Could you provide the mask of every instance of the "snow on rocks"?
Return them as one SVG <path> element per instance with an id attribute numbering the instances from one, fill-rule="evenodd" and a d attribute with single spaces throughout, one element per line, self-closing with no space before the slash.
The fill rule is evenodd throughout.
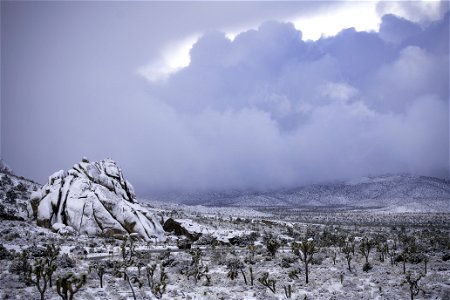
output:
<path id="1" fill-rule="evenodd" d="M 90 236 L 102 235 L 106 236 L 125 235 L 134 233 L 145 240 L 164 240 L 164 231 L 156 217 L 137 203 L 133 188 L 129 182 L 125 180 L 121 170 L 112 159 L 107 159 L 97 162 L 89 162 L 88 158 L 83 158 L 82 162 L 76 164 L 67 172 L 61 170 L 51 175 L 47 184 L 39 191 L 32 196 L 33 211 L 38 225 L 49 228 L 62 233 L 70 233 L 72 230 Z"/>

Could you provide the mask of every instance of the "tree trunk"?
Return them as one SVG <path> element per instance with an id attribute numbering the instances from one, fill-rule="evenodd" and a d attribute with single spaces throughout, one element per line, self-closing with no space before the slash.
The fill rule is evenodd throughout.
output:
<path id="1" fill-rule="evenodd" d="M 305 263 L 305 274 L 306 284 L 308 284 L 309 280 L 309 276 L 308 276 L 309 274 L 308 265 L 309 264 Z"/>

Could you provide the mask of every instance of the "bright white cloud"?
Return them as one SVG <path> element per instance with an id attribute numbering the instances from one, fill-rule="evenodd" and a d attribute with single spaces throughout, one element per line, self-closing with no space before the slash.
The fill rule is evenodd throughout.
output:
<path id="1" fill-rule="evenodd" d="M 306 16 L 285 20 L 292 22 L 298 30 L 302 31 L 304 41 L 305 40 L 317 40 L 322 36 L 334 36 L 343 29 L 354 27 L 358 31 L 378 31 L 381 20 L 376 11 L 377 2 L 372 1 L 370 2 L 361 2 L 351 3 L 351 5 L 344 5 L 337 9 L 330 10 L 316 15 Z"/>
<path id="2" fill-rule="evenodd" d="M 448 1 L 430 0 L 423 0 L 421 1 L 382 1 L 378 2 L 377 7 L 377 13 L 381 16 L 385 14 L 394 14 L 401 17 L 416 23 L 424 24 L 441 19 L 448 10 Z"/>
<path id="3" fill-rule="evenodd" d="M 172 74 L 189 65 L 190 61 L 190 56 L 189 54 L 190 50 L 200 36 L 199 34 L 194 34 L 180 41 L 173 42 L 162 49 L 160 56 L 146 65 L 138 69 L 138 73 L 143 76 L 151 82 L 155 82 L 166 79 Z"/>
<path id="4" fill-rule="evenodd" d="M 382 16 L 389 13 L 394 14 L 415 22 L 427 22 L 440 19 L 447 10 L 444 1 L 427 0 L 404 3 L 396 1 L 350 1 L 339 7 L 333 6 L 333 9 L 319 11 L 315 14 L 309 14 L 308 16 L 294 17 L 287 17 L 282 21 L 293 23 L 296 29 L 301 30 L 303 40 L 311 40 L 315 41 L 319 39 L 323 36 L 328 37 L 335 35 L 344 29 L 353 27 L 358 31 L 378 31 L 381 21 Z M 143 67 L 139 68 L 138 72 L 151 82 L 155 82 L 167 79 L 172 74 L 189 65 L 190 61 L 189 51 L 201 35 L 199 34 L 194 34 L 182 40 L 173 42 L 161 50 L 160 56 Z M 241 33 L 258 28 L 258 24 L 247 25 L 236 27 L 222 29 L 228 39 L 232 41 Z"/>

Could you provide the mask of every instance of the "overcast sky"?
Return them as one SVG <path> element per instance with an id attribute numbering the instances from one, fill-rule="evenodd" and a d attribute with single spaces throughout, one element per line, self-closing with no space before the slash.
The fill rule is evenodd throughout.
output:
<path id="1" fill-rule="evenodd" d="M 16 173 L 43 183 L 56 170 L 69 168 L 84 156 L 94 160 L 110 157 L 116 160 L 141 195 L 156 189 L 264 189 L 295 186 L 312 182 L 353 178 L 362 176 L 404 172 L 441 177 L 449 177 L 449 30 L 448 2 L 419 1 L 409 2 L 324 2 L 9 2 L 1 1 L 1 155 Z"/>

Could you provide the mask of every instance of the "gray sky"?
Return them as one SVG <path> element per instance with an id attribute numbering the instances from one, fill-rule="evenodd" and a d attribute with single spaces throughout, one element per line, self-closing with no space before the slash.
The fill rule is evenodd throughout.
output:
<path id="1" fill-rule="evenodd" d="M 401 2 L 107 2 L 1 2 L 1 156 L 19 174 L 43 183 L 53 171 L 68 168 L 85 156 L 93 160 L 111 157 L 117 161 L 140 194 L 153 189 L 192 188 L 208 189 L 239 188 L 276 188 L 312 182 L 387 173 L 404 172 L 447 177 L 449 168 L 448 107 L 448 3 Z M 348 28 L 350 23 L 357 28 L 337 33 L 332 30 Z M 317 40 L 321 33 L 329 36 Z M 381 16 L 394 12 L 397 16 Z"/>

